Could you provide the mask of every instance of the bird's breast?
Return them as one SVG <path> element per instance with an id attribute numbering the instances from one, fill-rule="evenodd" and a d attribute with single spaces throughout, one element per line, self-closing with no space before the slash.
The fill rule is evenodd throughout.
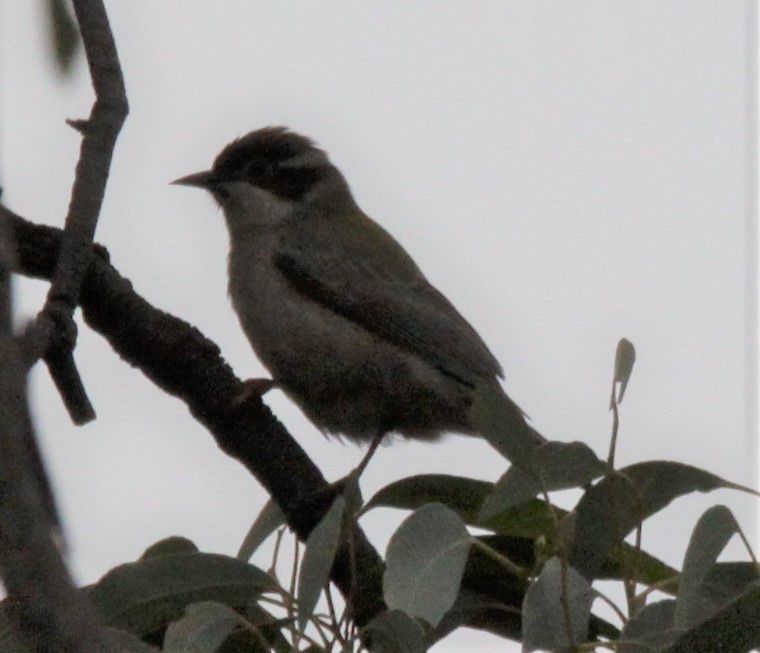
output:
<path id="1" fill-rule="evenodd" d="M 281 388 L 295 400 L 310 419 L 322 430 L 346 435 L 354 439 L 371 439 L 381 430 L 394 430 L 418 437 L 435 437 L 444 429 L 460 430 L 452 413 L 460 415 L 466 398 L 463 389 L 418 357 L 380 338 L 295 289 L 273 264 L 276 242 L 265 237 L 237 244 L 230 251 L 229 270 L 229 289 L 232 302 L 241 324 L 257 356 Z"/>

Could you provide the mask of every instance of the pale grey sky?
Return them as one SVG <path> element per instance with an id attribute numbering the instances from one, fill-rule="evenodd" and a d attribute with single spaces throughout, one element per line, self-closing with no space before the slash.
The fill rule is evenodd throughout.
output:
<path id="1" fill-rule="evenodd" d="M 113 263 L 152 303 L 193 323 L 219 344 L 240 377 L 262 375 L 226 299 L 226 234 L 220 213 L 204 194 L 167 185 L 178 176 L 206 168 L 226 142 L 262 125 L 285 124 L 316 139 L 345 173 L 361 206 L 401 241 L 426 273 L 476 327 L 506 369 L 506 389 L 548 437 L 583 440 L 604 456 L 612 422 L 607 406 L 615 344 L 623 335 L 635 343 L 639 358 L 623 407 L 618 464 L 664 458 L 694 464 L 737 482 L 756 485 L 755 407 L 750 322 L 754 242 L 747 210 L 756 179 L 747 177 L 748 110 L 748 19 L 752 2 L 741 0 L 589 0 L 318 2 L 202 2 L 107 2 L 124 70 L 132 110 L 117 148 L 97 239 L 110 249 Z M 241 466 L 224 456 L 182 406 L 116 358 L 101 338 L 82 327 L 77 360 L 100 419 L 83 429 L 73 429 L 43 368 L 32 373 L 37 423 L 61 502 L 77 576 L 89 582 L 167 534 L 187 535 L 205 550 L 233 553 L 266 496 Z M 5 1 L 1 10 L 0 168 L 7 206 L 33 220 L 62 224 L 80 140 L 63 119 L 87 116 L 92 99 L 84 65 L 71 82 L 60 83 L 49 70 L 42 36 L 41 3 Z M 506 466 L 486 444 L 454 435 L 439 445 L 396 444 L 380 451 L 365 475 L 365 497 L 394 478 L 439 471 L 496 480 Z M 723 492 L 680 500 L 644 530 L 644 546 L 678 566 L 697 515 L 713 503 L 727 503 L 751 530 L 756 504 L 735 494 Z M 324 440 L 281 395 L 267 400 L 330 480 L 342 476 L 359 460 L 360 449 Z M 18 283 L 20 318 L 36 312 L 46 287 L 39 282 Z M 402 515 L 388 512 L 367 518 L 366 529 L 380 547 Z M 473 642 L 465 632 L 435 648 L 442 653 Z M 482 650 L 500 643 L 478 635 Z"/>

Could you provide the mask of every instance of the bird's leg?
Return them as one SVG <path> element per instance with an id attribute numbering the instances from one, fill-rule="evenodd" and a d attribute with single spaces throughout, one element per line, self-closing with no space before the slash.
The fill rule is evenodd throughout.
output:
<path id="1" fill-rule="evenodd" d="M 358 480 L 386 435 L 388 431 L 382 430 L 371 441 L 368 449 L 358 466 L 351 472 L 350 477 L 352 477 L 356 480 Z"/>
<path id="2" fill-rule="evenodd" d="M 299 514 L 324 514 L 336 497 L 343 495 L 349 503 L 356 503 L 355 510 L 362 506 L 358 481 L 388 431 L 382 429 L 372 440 L 367 451 L 356 468 L 347 475 L 343 477 L 311 495 L 295 500 L 289 508 L 288 512 Z"/>

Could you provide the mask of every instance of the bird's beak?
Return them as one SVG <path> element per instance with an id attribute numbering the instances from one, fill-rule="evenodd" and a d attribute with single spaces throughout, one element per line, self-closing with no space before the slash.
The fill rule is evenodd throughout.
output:
<path id="1" fill-rule="evenodd" d="M 177 179 L 170 183 L 174 185 L 183 185 L 203 188 L 208 189 L 215 185 L 218 181 L 218 176 L 213 170 L 209 170 L 188 175 Z"/>

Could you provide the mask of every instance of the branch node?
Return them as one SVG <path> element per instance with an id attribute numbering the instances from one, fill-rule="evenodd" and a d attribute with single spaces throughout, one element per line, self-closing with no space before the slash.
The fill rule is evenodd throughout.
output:
<path id="1" fill-rule="evenodd" d="M 90 124 L 89 120 L 85 119 L 66 119 L 66 124 L 83 135 L 87 133 L 89 128 Z"/>

